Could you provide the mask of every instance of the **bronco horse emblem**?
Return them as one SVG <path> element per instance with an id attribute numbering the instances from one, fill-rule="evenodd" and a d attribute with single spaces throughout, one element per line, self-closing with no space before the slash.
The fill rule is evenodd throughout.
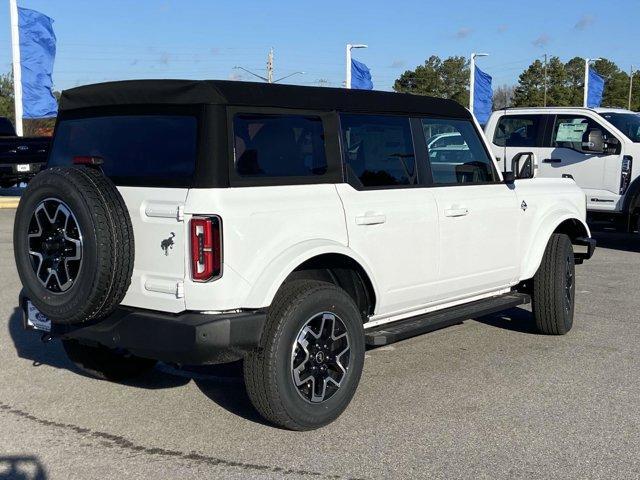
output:
<path id="1" fill-rule="evenodd" d="M 175 233 L 171 231 L 171 234 L 169 238 L 162 240 L 161 245 L 161 247 L 165 254 L 165 256 L 169 256 L 169 249 L 173 249 L 174 243 L 173 238 L 175 237 Z"/>

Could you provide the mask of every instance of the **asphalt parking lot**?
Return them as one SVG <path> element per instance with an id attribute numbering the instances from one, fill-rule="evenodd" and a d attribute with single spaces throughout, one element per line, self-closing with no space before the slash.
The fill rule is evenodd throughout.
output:
<path id="1" fill-rule="evenodd" d="M 465 323 L 387 347 L 368 351 L 361 385 L 350 407 L 337 422 L 316 432 L 298 433 L 280 430 L 262 423 L 247 399 L 238 365 L 181 370 L 162 365 L 137 382 L 124 385 L 104 382 L 82 376 L 67 360 L 58 341 L 43 345 L 37 335 L 22 331 L 17 302 L 19 283 L 13 261 L 11 234 L 14 210 L 0 210 L 0 386 L 0 478 L 355 478 L 640 478 L 640 323 L 640 238 L 610 233 L 597 234 L 600 245 L 593 260 L 578 268 L 575 328 L 565 337 L 550 337 L 534 334 L 529 312 L 519 309 Z"/>

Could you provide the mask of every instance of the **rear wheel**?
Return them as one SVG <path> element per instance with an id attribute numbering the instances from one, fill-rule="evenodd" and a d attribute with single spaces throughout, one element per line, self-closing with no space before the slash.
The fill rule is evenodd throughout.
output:
<path id="1" fill-rule="evenodd" d="M 274 424 L 294 430 L 311 430 L 326 425 L 334 420 L 346 409 L 354 394 L 360 379 L 364 358 L 364 335 L 361 317 L 355 304 L 347 293 L 331 284 L 310 280 L 288 282 L 279 292 L 270 308 L 260 347 L 246 356 L 244 363 L 245 382 L 249 396 L 259 413 Z"/>
<path id="2" fill-rule="evenodd" d="M 543 334 L 564 335 L 572 328 L 573 323 L 575 296 L 575 266 L 573 248 L 570 238 L 564 234 L 553 234 L 548 243 L 540 266 L 533 280 L 533 293 L 532 302 L 533 312 L 537 328 Z"/>
<path id="3" fill-rule="evenodd" d="M 93 377 L 104 380 L 117 381 L 122 381 L 135 378 L 145 373 L 153 368 L 157 362 L 155 360 L 147 359 L 120 352 L 101 346 L 91 346 L 83 344 L 73 339 L 63 339 L 62 342 L 64 349 L 70 361 L 83 372 Z"/>

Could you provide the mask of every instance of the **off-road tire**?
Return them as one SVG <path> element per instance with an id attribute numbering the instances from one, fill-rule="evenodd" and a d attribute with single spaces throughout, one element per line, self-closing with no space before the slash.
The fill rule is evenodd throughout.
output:
<path id="1" fill-rule="evenodd" d="M 68 358 L 79 370 L 88 375 L 99 379 L 118 382 L 138 377 L 151 370 L 157 362 L 153 360 L 120 353 L 102 346 L 91 346 L 80 343 L 76 340 L 72 339 L 63 339 L 62 344 Z"/>
<path id="2" fill-rule="evenodd" d="M 98 169 L 81 166 L 51 168 L 39 173 L 28 185 L 22 197 L 16 214 L 14 228 L 14 254 L 18 272 L 25 290 L 24 294 L 38 309 L 55 323 L 66 324 L 76 324 L 108 316 L 122 300 L 130 284 L 134 263 L 134 235 L 130 217 L 123 199 L 114 184 Z M 74 215 L 82 234 L 82 259 L 76 279 L 68 291 L 53 293 L 42 285 L 35 273 L 30 259 L 28 234 L 34 211 L 43 200 L 51 198 L 64 202 Z"/>
<path id="3" fill-rule="evenodd" d="M 270 307 L 259 347 L 247 355 L 244 361 L 244 377 L 248 394 L 254 406 L 263 417 L 275 425 L 292 430 L 312 430 L 323 426 L 333 421 L 346 409 L 356 390 L 362 371 L 365 349 L 362 319 L 357 307 L 350 296 L 343 290 L 331 284 L 314 280 L 295 280 L 284 284 Z M 309 403 L 300 396 L 291 377 L 292 345 L 300 329 L 311 316 L 319 312 L 332 312 L 339 316 L 346 328 L 351 348 L 349 365 L 344 381 L 334 395 L 321 403 Z"/>
<path id="4" fill-rule="evenodd" d="M 553 234 L 548 243 L 540 266 L 533 280 L 532 309 L 538 331 L 544 334 L 555 335 L 564 335 L 572 328 L 573 322 L 575 298 L 575 266 L 573 248 L 570 238 L 564 234 Z"/>

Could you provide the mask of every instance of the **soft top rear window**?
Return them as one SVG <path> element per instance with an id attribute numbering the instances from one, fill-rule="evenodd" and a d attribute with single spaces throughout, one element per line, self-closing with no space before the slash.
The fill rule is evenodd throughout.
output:
<path id="1" fill-rule="evenodd" d="M 63 119 L 58 123 L 48 166 L 63 166 L 72 164 L 75 156 L 97 156 L 103 159 L 102 169 L 116 184 L 123 185 L 160 186 L 189 186 L 193 180 L 196 165 L 198 134 L 198 120 L 196 116 L 186 115 L 115 115 L 83 118 Z"/>

